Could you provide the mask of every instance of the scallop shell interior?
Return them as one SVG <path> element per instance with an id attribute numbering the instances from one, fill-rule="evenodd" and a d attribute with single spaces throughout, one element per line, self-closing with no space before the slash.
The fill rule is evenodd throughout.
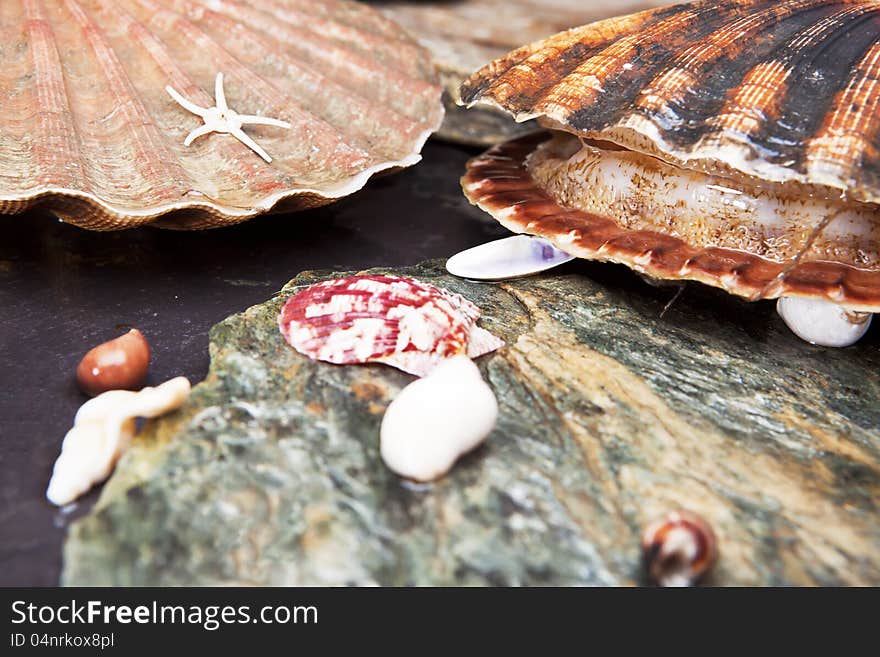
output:
<path id="1" fill-rule="evenodd" d="M 513 136 L 536 131 L 536 125 L 519 126 L 505 115 L 494 111 L 463 113 L 455 105 L 461 83 L 475 70 L 520 45 L 538 40 L 564 29 L 612 16 L 667 4 L 670 0 L 545 0 L 473 0 L 437 1 L 388 0 L 372 4 L 401 25 L 430 51 L 441 73 L 447 92 L 447 116 L 437 136 L 459 142 L 489 145 Z"/>
<path id="2" fill-rule="evenodd" d="M 476 73 L 462 88 L 462 101 L 503 108 L 521 121 L 541 117 L 547 125 L 586 137 L 611 141 L 682 166 L 725 172 L 733 171 L 765 181 L 823 185 L 844 192 L 849 199 L 880 202 L 880 4 L 875 0 L 754 0 L 742 1 L 722 0 L 675 5 L 594 23 L 515 50 Z"/>
<path id="3" fill-rule="evenodd" d="M 16 213 L 37 205 L 54 211 L 64 220 L 91 229 L 125 228 L 159 220 L 168 227 L 197 228 L 233 223 L 270 210 L 295 210 L 323 204 L 358 190 L 376 172 L 415 164 L 424 141 L 442 120 L 441 91 L 429 54 L 393 23 L 368 6 L 346 0 L 96 0 L 3 0 L 0 4 L 0 95 L 4 103 L 0 118 L 0 213 Z M 186 135 L 203 121 L 180 106 L 164 91 L 167 84 L 200 107 L 214 106 L 214 76 L 224 73 L 227 102 L 237 113 L 270 117 L 291 123 L 289 131 L 269 126 L 245 126 L 245 132 L 274 158 L 271 165 L 229 135 L 213 133 L 185 146 Z"/>
<path id="4" fill-rule="evenodd" d="M 567 253 L 581 258 L 621 263 L 653 279 L 698 281 L 751 300 L 792 296 L 823 299 L 863 312 L 880 312 L 880 271 L 856 266 L 850 263 L 817 258 L 814 247 L 827 254 L 837 244 L 844 246 L 844 258 L 852 255 L 846 231 L 818 235 L 822 238 L 809 242 L 812 230 L 799 231 L 803 247 L 793 259 L 774 260 L 738 247 L 740 238 L 750 238 L 749 231 L 724 233 L 724 226 L 711 216 L 689 227 L 686 235 L 678 235 L 667 226 L 627 225 L 617 216 L 572 207 L 556 197 L 537 180 L 542 175 L 532 171 L 528 163 L 534 158 L 540 164 L 553 155 L 553 145 L 541 146 L 547 135 L 533 135 L 503 143 L 470 161 L 461 183 L 467 198 L 512 231 L 542 237 Z M 736 246 L 719 246 L 712 242 L 702 244 L 689 242 L 705 224 L 711 234 L 719 234 Z M 862 255 L 874 261 L 880 259 L 878 236 L 880 221 L 869 225 L 871 232 L 861 238 L 875 249 Z M 562 168 L 558 176 L 563 179 L 570 169 Z M 663 199 L 662 188 L 653 197 Z M 556 172 L 545 172 L 552 180 Z M 624 209 L 625 202 L 614 205 Z"/>

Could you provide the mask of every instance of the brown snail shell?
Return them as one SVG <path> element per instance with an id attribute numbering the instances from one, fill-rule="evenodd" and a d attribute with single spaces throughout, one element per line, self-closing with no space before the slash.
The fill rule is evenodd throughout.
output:
<path id="1" fill-rule="evenodd" d="M 506 143 L 472 161 L 462 182 L 468 197 L 514 231 L 541 235 L 575 256 L 620 262 L 657 279 L 694 279 L 751 299 L 799 296 L 820 298 L 861 311 L 880 310 L 880 209 L 880 4 L 874 0 L 789 0 L 782 2 L 726 0 L 683 4 L 600 21 L 516 50 L 476 73 L 462 88 L 462 101 L 500 107 L 520 120 L 538 118 L 562 136 L 539 148 L 544 137 Z M 769 200 L 795 213 L 783 228 L 753 221 L 749 212 L 708 212 L 683 224 L 646 194 L 620 198 L 619 212 L 591 209 L 567 179 L 590 175 L 574 156 L 567 162 L 565 152 L 594 149 L 632 159 L 662 182 L 676 172 L 737 194 L 747 191 L 756 204 Z M 813 203 L 830 209 L 804 221 L 796 212 Z M 839 218 L 859 215 L 853 230 Z M 635 199 L 634 209 L 620 207 Z"/>
<path id="2" fill-rule="evenodd" d="M 642 547 L 647 568 L 652 581 L 661 586 L 689 586 L 695 584 L 712 566 L 717 558 L 717 540 L 711 526 L 700 516 L 689 511 L 679 510 L 670 513 L 647 526 L 643 534 Z"/>
<path id="3" fill-rule="evenodd" d="M 451 141 L 475 145 L 490 145 L 518 136 L 534 132 L 540 128 L 533 123 L 516 124 L 504 113 L 487 108 L 480 111 L 466 112 L 456 105 L 460 85 L 472 72 L 524 43 L 530 43 L 565 29 L 615 15 L 667 4 L 669 0 L 599 0 L 588 2 L 580 0 L 478 0 L 442 1 L 387 0 L 372 3 L 390 18 L 397 22 L 430 51 L 440 72 L 445 90 L 446 116 L 436 136 Z"/>
<path id="4" fill-rule="evenodd" d="M 96 230 L 125 228 L 153 222 L 172 228 L 202 228 L 234 223 L 268 211 L 290 211 L 322 205 L 360 189 L 374 173 L 415 164 L 424 141 L 442 120 L 441 90 L 429 54 L 396 25 L 370 7 L 347 0 L 135 0 L 4 0 L 0 16 L 3 46 L 0 50 L 0 93 L 5 100 L 0 116 L 0 213 L 17 213 L 34 206 L 47 208 L 69 223 Z M 290 128 L 245 125 L 243 131 L 271 155 L 271 164 L 228 134 L 209 133 L 186 146 L 183 141 L 203 120 L 176 103 L 165 90 L 168 85 L 199 107 L 213 107 L 216 74 L 223 73 L 229 107 L 239 113 L 289 122 Z"/>
<path id="5" fill-rule="evenodd" d="M 79 363 L 76 372 L 77 383 L 84 392 L 92 396 L 111 390 L 130 390 L 139 389 L 145 380 L 149 367 L 151 354 L 148 341 L 138 329 L 132 329 L 125 334 L 95 347 L 88 352 Z"/>

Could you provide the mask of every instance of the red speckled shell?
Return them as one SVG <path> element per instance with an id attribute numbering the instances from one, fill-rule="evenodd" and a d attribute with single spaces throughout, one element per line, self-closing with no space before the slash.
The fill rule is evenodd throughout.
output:
<path id="1" fill-rule="evenodd" d="M 504 343 L 475 325 L 480 313 L 476 306 L 459 295 L 413 279 L 383 275 L 362 275 L 331 280 L 313 285 L 288 299 L 278 318 L 280 331 L 288 343 L 301 353 L 311 358 L 337 364 L 382 362 L 419 376 L 425 375 L 443 358 L 465 353 L 473 358 L 498 348 Z"/>
<path id="2" fill-rule="evenodd" d="M 17 213 L 34 206 L 50 209 L 66 221 L 95 230 L 126 228 L 153 222 L 173 228 L 201 228 L 238 222 L 267 211 L 289 211 L 325 204 L 360 189 L 374 172 L 413 165 L 426 139 L 442 120 L 441 88 L 428 53 L 395 24 L 367 5 L 343 0 L 0 0 L 0 213 Z M 290 130 L 255 125 L 243 129 L 273 157 L 271 165 L 229 135 L 213 133 L 185 146 L 185 136 L 203 121 L 176 104 L 164 90 L 167 84 L 201 107 L 213 107 L 215 75 L 223 72 L 229 107 L 238 112 L 288 121 Z"/>

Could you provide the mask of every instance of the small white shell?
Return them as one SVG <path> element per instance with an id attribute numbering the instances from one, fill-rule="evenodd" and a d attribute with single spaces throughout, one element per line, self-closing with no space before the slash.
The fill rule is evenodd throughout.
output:
<path id="1" fill-rule="evenodd" d="M 181 406 L 189 395 L 191 385 L 185 377 L 176 377 L 156 387 L 147 387 L 138 392 L 119 390 L 111 390 L 98 395 L 81 406 L 74 420 L 74 425 L 67 433 L 62 443 L 61 453 L 56 461 L 46 495 L 49 501 L 59 506 L 68 504 L 87 491 L 95 484 L 107 478 L 121 455 L 129 446 L 136 430 L 136 417 L 152 418 L 167 413 Z"/>
<path id="2" fill-rule="evenodd" d="M 574 257 L 558 249 L 547 240 L 527 235 L 517 235 L 486 243 L 461 252 L 449 258 L 446 264 L 447 271 L 455 276 L 475 280 L 502 280 L 531 275 L 550 269 L 574 259 Z"/>
<path id="3" fill-rule="evenodd" d="M 777 311 L 789 328 L 800 338 L 815 345 L 830 347 L 845 347 L 854 344 L 866 333 L 871 323 L 873 314 L 854 312 L 834 303 L 817 299 L 794 297 L 781 297 L 777 303 Z"/>
<path id="4" fill-rule="evenodd" d="M 400 476 L 421 482 L 434 480 L 444 475 L 460 457 L 482 443 L 494 428 L 498 413 L 498 405 L 492 389 L 484 382 L 476 365 L 467 356 L 457 356 L 444 360 L 427 376 L 415 381 L 403 389 L 387 408 L 380 430 L 380 453 L 387 466 Z"/>

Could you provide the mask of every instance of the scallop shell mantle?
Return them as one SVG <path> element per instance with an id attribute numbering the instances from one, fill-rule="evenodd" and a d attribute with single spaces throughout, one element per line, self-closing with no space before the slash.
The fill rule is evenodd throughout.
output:
<path id="1" fill-rule="evenodd" d="M 368 6 L 344 0 L 53 0 L 1 0 L 0 15 L 0 213 L 18 213 L 35 206 L 48 208 L 66 221 L 91 229 L 121 229 L 155 221 L 170 228 L 201 228 L 234 223 L 268 211 L 290 211 L 324 204 L 360 189 L 374 172 L 414 165 L 425 141 L 442 120 L 441 90 L 429 55 L 396 25 Z M 239 113 L 273 118 L 292 124 L 290 129 L 245 125 L 245 132 L 273 157 L 271 165 L 230 135 L 213 133 L 185 146 L 184 139 L 203 121 L 177 104 L 164 89 L 169 85 L 198 106 L 214 106 L 214 77 L 223 72 L 228 106 Z"/>
<path id="2" fill-rule="evenodd" d="M 483 68 L 461 87 L 463 103 L 496 105 L 522 121 L 540 117 L 546 125 L 583 136 L 607 140 L 657 156 L 673 164 L 742 173 L 765 181 L 816 184 L 838 189 L 855 201 L 880 202 L 880 3 L 875 0 L 722 0 L 669 6 L 586 25 L 518 49 Z"/>

